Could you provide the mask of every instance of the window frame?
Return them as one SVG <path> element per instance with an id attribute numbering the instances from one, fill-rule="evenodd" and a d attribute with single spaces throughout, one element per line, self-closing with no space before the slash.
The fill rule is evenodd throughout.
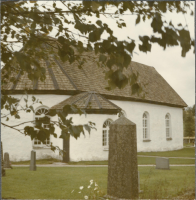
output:
<path id="1" fill-rule="evenodd" d="M 49 143 L 48 145 L 47 142 L 48 139 L 46 139 L 46 144 L 45 144 L 36 138 L 34 138 L 32 142 L 33 148 L 50 148 L 50 146 L 49 146 L 51 143 L 51 134 L 49 137 Z M 34 120 L 35 122 L 37 118 L 43 118 L 41 117 L 35 117 L 39 115 L 36 115 L 36 112 L 41 109 L 47 109 L 49 112 L 49 107 L 42 105 L 43 106 L 39 106 L 39 107 L 35 109 L 34 116 Z M 39 142 L 39 144 L 34 144 L 36 143 L 35 142 L 37 139 L 37 143 Z M 49 115 L 48 118 L 51 118 Z M 44 124 L 45 125 L 50 125 L 48 124 Z M 43 127 L 43 123 L 42 125 Z M 47 127 L 46 129 L 48 129 Z M 36 128 L 35 129 L 36 131 Z"/>
<path id="2" fill-rule="evenodd" d="M 168 113 L 165 115 L 165 128 L 166 140 L 172 140 L 172 130 L 171 117 L 170 113 Z M 169 118 L 166 119 L 167 116 Z"/>
<path id="3" fill-rule="evenodd" d="M 109 128 L 110 124 L 114 121 L 111 119 L 106 119 L 103 123 L 102 128 L 102 146 L 104 151 L 105 150 L 109 150 Z M 106 124 L 106 127 L 104 127 L 104 124 Z M 105 145 L 103 145 L 104 144 L 105 142 Z M 105 141 L 104 139 L 105 137 Z"/>
<path id="4" fill-rule="evenodd" d="M 150 120 L 149 113 L 146 111 L 145 111 L 142 116 L 142 135 L 143 133 L 142 137 L 144 142 L 152 141 L 150 139 Z M 145 118 L 143 117 L 146 116 Z"/>

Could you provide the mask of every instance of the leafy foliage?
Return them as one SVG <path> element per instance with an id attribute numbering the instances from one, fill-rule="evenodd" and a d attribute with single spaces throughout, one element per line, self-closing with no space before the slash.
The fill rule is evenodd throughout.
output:
<path id="1" fill-rule="evenodd" d="M 194 137 L 195 135 L 195 105 L 192 107 L 188 107 L 183 111 L 183 115 L 184 129 L 184 136 L 187 137 L 187 136 L 192 137 L 190 136 Z"/>
<path id="2" fill-rule="evenodd" d="M 2 78 L 2 83 L 4 83 L 4 78 L 9 78 L 13 70 L 22 73 L 27 72 L 29 80 L 45 79 L 45 69 L 39 64 L 42 59 L 48 60 L 49 54 L 58 55 L 63 62 L 67 61 L 71 63 L 77 62 L 80 69 L 86 61 L 87 58 L 95 60 L 95 58 L 89 57 L 85 57 L 82 53 L 94 50 L 95 54 L 99 54 L 99 61 L 102 67 L 110 70 L 115 66 L 118 68 L 112 72 L 117 75 L 105 76 L 108 81 L 108 89 L 121 88 L 126 86 L 126 84 L 130 84 L 129 77 L 122 76 L 123 68 L 127 68 L 131 61 L 135 47 L 138 45 L 140 51 L 145 52 L 150 52 L 153 43 L 156 43 L 165 49 L 169 46 L 180 46 L 182 50 L 181 56 L 185 57 L 187 52 L 194 46 L 194 39 L 191 39 L 190 34 L 187 28 L 179 24 L 176 28 L 171 22 L 167 23 L 164 19 L 163 15 L 167 12 L 175 12 L 184 14 L 188 12 L 193 16 L 193 12 L 190 8 L 192 2 L 183 1 L 179 2 L 175 1 L 170 1 L 166 2 L 160 1 L 143 2 L 133 1 L 111 2 L 102 1 L 100 2 L 86 1 L 78 3 L 72 2 L 60 1 L 58 5 L 54 0 L 52 7 L 44 3 L 39 3 L 36 1 L 7 1 L 1 3 L 1 30 L 2 38 L 1 43 L 2 61 L 4 65 L 4 71 L 6 72 Z M 136 24 L 147 19 L 151 20 L 151 27 L 154 33 L 151 35 L 138 35 L 141 43 L 137 44 L 135 40 L 129 38 L 127 41 L 120 41 L 114 36 L 113 31 L 110 26 L 100 19 L 100 15 L 106 15 L 117 19 L 116 23 L 119 28 L 127 27 L 122 15 L 127 13 L 131 15 L 137 15 Z M 13 51 L 13 45 L 17 43 L 22 43 L 24 48 L 17 52 Z M 47 36 L 55 31 L 57 40 Z M 97 18 L 96 23 L 89 21 L 92 17 Z M 109 34 L 107 39 L 101 39 L 105 33 Z M 139 83 L 136 84 L 141 87 Z"/>

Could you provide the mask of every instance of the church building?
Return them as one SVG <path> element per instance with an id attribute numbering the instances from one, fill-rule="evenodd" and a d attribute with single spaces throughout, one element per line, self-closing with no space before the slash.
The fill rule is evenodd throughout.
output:
<path id="1" fill-rule="evenodd" d="M 138 80 L 143 86 L 141 95 L 133 94 L 129 85 L 122 89 L 107 90 L 106 87 L 108 83 L 102 70 L 92 60 L 88 60 L 84 65 L 82 69 L 78 68 L 77 63 L 64 63 L 60 60 L 51 57 L 50 60 L 44 61 L 40 64 L 46 68 L 46 79 L 44 82 L 38 81 L 34 83 L 28 79 L 27 74 L 16 74 L 17 79 L 16 83 L 10 83 L 3 87 L 4 93 L 20 99 L 20 104 L 25 106 L 25 99 L 28 98 L 28 104 L 32 99 L 32 95 L 43 104 L 33 104 L 35 112 L 27 113 L 23 111 L 20 112 L 20 119 L 16 119 L 12 117 L 5 123 L 13 125 L 29 121 L 29 126 L 34 126 L 33 120 L 42 118 L 47 114 L 49 109 L 61 110 L 66 105 L 76 105 L 85 111 L 87 115 L 69 114 L 68 117 L 73 117 L 74 124 L 85 124 L 90 121 L 95 123 L 96 130 L 92 129 L 90 134 L 87 132 L 77 139 L 70 137 L 68 148 L 70 161 L 108 160 L 109 131 L 109 127 L 112 122 L 119 118 L 119 115 L 123 115 L 136 124 L 137 138 L 137 148 L 138 152 L 162 151 L 175 150 L 183 148 L 183 108 L 187 106 L 183 100 L 156 70 L 154 67 L 132 61 L 129 67 L 125 70 L 125 74 L 138 73 Z M 55 146 L 59 146 L 62 150 L 65 146 L 63 139 L 59 138 L 61 131 L 59 127 L 55 127 L 58 138 L 51 136 L 43 143 L 37 139 L 31 140 L 30 136 L 26 136 L 10 128 L 1 126 L 1 140 L 3 144 L 3 151 L 9 153 L 11 161 L 29 160 L 31 150 L 35 150 L 37 159 L 54 158 L 62 160 L 63 158 L 58 151 L 53 152 L 49 146 L 51 143 Z M 59 121 L 56 116 L 49 119 L 48 123 L 52 120 Z M 28 97 L 24 92 L 27 88 Z M 43 124 L 46 129 L 48 124 Z M 21 129 L 28 125 L 24 124 Z"/>

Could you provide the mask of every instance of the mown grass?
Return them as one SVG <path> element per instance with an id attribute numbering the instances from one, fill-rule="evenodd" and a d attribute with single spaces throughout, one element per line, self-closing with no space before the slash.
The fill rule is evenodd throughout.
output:
<path id="1" fill-rule="evenodd" d="M 194 147 L 190 148 L 186 148 L 185 146 L 185 148 L 178 150 L 171 151 L 159 152 L 138 152 L 138 155 L 154 156 L 170 157 L 193 157 L 194 159 L 195 155 L 195 149 Z"/>
<path id="2" fill-rule="evenodd" d="M 84 195 L 89 195 L 90 189 L 87 188 L 89 181 L 93 179 L 99 186 L 99 192 L 102 196 L 106 194 L 107 188 L 107 167 L 81 167 L 73 168 L 75 167 L 63 168 L 37 167 L 37 171 L 29 171 L 29 168 L 23 167 L 14 167 L 14 168 L 6 171 L 6 176 L 2 178 L 2 198 L 31 199 L 84 199 Z M 139 167 L 140 179 L 140 190 L 143 190 L 143 193 L 140 193 L 140 199 L 153 199 L 172 198 L 180 195 L 188 191 L 194 191 L 195 183 L 195 167 L 171 167 L 171 170 L 157 170 L 153 167 Z M 83 190 L 78 189 L 80 186 L 84 186 Z M 94 192 L 94 185 L 91 187 Z M 81 191 L 81 193 L 77 192 Z"/>
<path id="3" fill-rule="evenodd" d="M 78 162 L 69 162 L 70 165 L 108 165 L 108 161 L 80 161 Z M 147 164 L 151 165 L 154 164 L 155 166 L 156 162 L 156 158 L 154 157 L 138 157 L 138 165 L 149 165 Z M 187 159 L 173 158 L 169 158 L 169 163 L 172 164 L 195 164 L 195 159 Z"/>
<path id="4" fill-rule="evenodd" d="M 36 164 L 53 164 L 55 162 L 61 162 L 61 161 L 56 159 L 50 158 L 51 159 L 46 159 L 36 160 Z M 26 161 L 22 161 L 16 162 L 11 162 L 12 165 L 30 165 L 30 160 Z"/>
<path id="5" fill-rule="evenodd" d="M 78 162 L 69 162 L 69 165 L 108 165 L 108 161 L 80 161 Z M 195 159 L 186 159 L 174 158 L 170 158 L 169 161 L 170 164 L 195 164 Z M 138 157 L 138 164 L 141 165 L 155 164 L 156 160 L 156 158 L 154 157 Z M 37 160 L 36 163 L 37 165 L 46 164 L 52 164 L 56 162 L 61 162 L 60 160 L 52 159 L 47 159 L 43 160 Z M 15 165 L 30 165 L 30 161 L 23 161 L 19 162 L 13 162 L 10 164 Z"/>

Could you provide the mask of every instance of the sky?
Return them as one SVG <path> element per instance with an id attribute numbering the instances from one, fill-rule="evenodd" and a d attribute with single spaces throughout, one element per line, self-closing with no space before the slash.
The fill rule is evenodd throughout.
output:
<path id="1" fill-rule="evenodd" d="M 139 51 L 138 46 L 140 43 L 139 39 L 139 35 L 143 36 L 148 34 L 149 36 L 153 33 L 150 25 L 151 23 L 151 19 L 144 22 L 141 20 L 140 24 L 135 25 L 136 15 L 124 15 L 123 18 L 127 26 L 121 29 L 117 27 L 116 18 L 112 18 L 108 16 L 103 16 L 103 14 L 100 18 L 104 22 L 108 24 L 110 28 L 114 31 L 114 35 L 120 40 L 127 40 L 128 36 L 136 41 L 136 48 L 135 48 L 132 60 L 140 63 L 154 67 L 170 85 L 181 97 L 189 107 L 195 105 L 195 55 L 193 52 L 193 47 L 186 55 L 186 57 L 181 57 L 181 50 L 180 46 L 174 47 L 169 47 L 165 50 L 157 44 L 152 44 L 151 52 L 145 53 Z M 194 21 L 194 17 L 189 14 L 166 13 L 162 16 L 168 22 L 172 21 L 174 25 L 181 23 L 183 26 L 187 24 L 191 35 L 191 39 L 195 37 Z M 43 4 L 52 5 L 52 2 L 47 2 L 41 1 L 38 3 Z M 98 20 L 96 17 L 92 17 L 88 19 L 95 22 Z M 56 5 L 62 8 L 62 4 L 56 0 Z M 105 34 L 102 38 L 105 39 L 109 35 Z M 55 37 L 55 31 L 50 35 Z M 73 27 L 69 27 L 70 31 Z M 112 12 L 112 8 L 110 11 Z"/>
<path id="2" fill-rule="evenodd" d="M 188 106 L 193 106 L 195 103 L 195 55 L 193 52 L 193 47 L 186 55 L 186 57 L 181 57 L 181 50 L 180 46 L 174 47 L 170 47 L 165 50 L 157 44 L 152 44 L 151 52 L 145 53 L 141 52 L 138 48 L 139 40 L 139 35 L 143 36 L 153 34 L 152 29 L 150 25 L 152 20 L 146 20 L 145 23 L 141 21 L 139 24 L 135 25 L 135 21 L 138 16 L 130 15 L 125 15 L 124 19 L 126 23 L 126 27 L 122 29 L 117 28 L 115 20 L 105 19 L 108 23 L 113 29 L 116 36 L 120 39 L 126 39 L 128 36 L 136 41 L 137 47 L 133 56 L 132 60 L 137 62 L 151 66 L 155 68 L 163 77 L 177 93 L 178 93 Z M 168 22 L 172 21 L 173 24 L 176 25 L 180 23 L 183 25 L 188 25 L 188 29 L 191 35 L 191 39 L 195 37 L 194 21 L 194 16 L 180 14 L 174 13 L 166 13 L 163 17 Z"/>

